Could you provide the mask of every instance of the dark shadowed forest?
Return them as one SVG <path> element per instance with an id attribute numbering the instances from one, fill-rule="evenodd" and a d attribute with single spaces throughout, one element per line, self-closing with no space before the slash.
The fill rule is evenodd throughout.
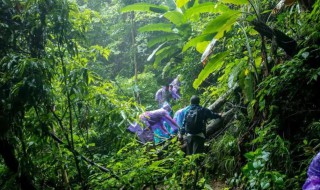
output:
<path id="1" fill-rule="evenodd" d="M 173 189 L 264 190 L 301 189 L 307 178 L 308 167 L 320 149 L 320 0 L 91 0 L 0 0 L 0 189 L 20 190 L 45 189 L 123 189 L 156 190 Z M 159 103 L 154 99 L 158 90 L 170 84 L 175 79 L 180 82 L 176 97 L 168 99 L 171 118 L 179 110 L 189 105 L 192 95 L 200 97 L 200 105 L 223 116 L 206 123 L 205 153 L 186 155 L 184 141 L 174 132 L 163 140 L 142 141 L 139 135 L 129 131 L 128 127 L 136 123 L 149 130 L 140 120 L 142 113 L 159 109 Z"/>

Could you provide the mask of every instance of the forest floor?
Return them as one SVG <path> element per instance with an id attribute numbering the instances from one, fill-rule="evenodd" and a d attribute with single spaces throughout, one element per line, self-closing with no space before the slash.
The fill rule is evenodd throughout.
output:
<path id="1" fill-rule="evenodd" d="M 228 189 L 227 185 L 223 182 L 221 181 L 213 180 L 212 182 L 211 180 L 210 187 L 214 190 L 221 190 Z"/>

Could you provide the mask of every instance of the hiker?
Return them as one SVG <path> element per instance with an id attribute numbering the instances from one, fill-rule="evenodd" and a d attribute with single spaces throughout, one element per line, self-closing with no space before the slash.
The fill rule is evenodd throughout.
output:
<path id="1" fill-rule="evenodd" d="M 150 111 L 145 112 L 139 116 L 140 120 L 145 124 L 147 128 L 151 129 L 154 135 L 154 142 L 157 144 L 169 138 L 173 135 L 177 133 L 179 128 L 178 124 L 170 117 L 169 113 L 171 110 L 170 104 L 166 103 L 165 103 L 162 108 L 156 110 Z"/>
<path id="2" fill-rule="evenodd" d="M 179 94 L 177 94 L 177 92 L 176 88 L 172 87 L 174 86 L 170 84 L 169 87 L 169 92 L 170 92 L 173 99 L 174 100 L 179 100 L 181 98 Z"/>
<path id="3" fill-rule="evenodd" d="M 175 121 L 179 126 L 181 130 L 182 127 L 184 118 L 186 111 L 186 109 L 184 108 L 177 110 L 174 115 L 173 117 L 173 121 L 174 119 Z"/>
<path id="4" fill-rule="evenodd" d="M 135 122 L 134 123 L 130 123 L 129 127 L 126 129 L 129 130 L 131 132 L 136 134 L 142 144 L 146 144 L 145 143 L 154 141 L 154 135 L 150 128 L 143 128 L 139 123 Z"/>
<path id="5" fill-rule="evenodd" d="M 313 159 L 310 165 L 309 166 L 307 173 L 308 178 L 306 180 L 302 188 L 304 190 L 316 190 L 320 189 L 320 151 Z"/>
<path id="6" fill-rule="evenodd" d="M 169 84 L 171 85 L 176 89 L 178 94 L 179 94 L 180 86 L 180 81 L 179 81 L 181 77 L 181 75 L 179 75 Z"/>
<path id="7" fill-rule="evenodd" d="M 221 114 L 218 114 L 213 112 L 206 108 L 199 106 L 200 100 L 201 99 L 197 96 L 193 95 L 190 100 L 191 105 L 186 108 L 186 113 L 184 119 L 182 128 L 178 138 L 182 139 L 182 135 L 186 134 L 187 148 L 187 155 L 189 155 L 199 153 L 203 153 L 204 151 L 204 144 L 206 136 L 206 124 L 208 120 L 208 119 L 212 119 L 221 118 Z"/>
<path id="8" fill-rule="evenodd" d="M 179 79 L 181 78 L 181 75 L 179 75 L 169 84 L 173 87 L 171 87 L 173 94 L 178 98 L 176 99 L 180 99 L 180 83 Z"/>
<path id="9" fill-rule="evenodd" d="M 183 108 L 178 110 L 177 110 L 174 115 L 173 120 L 178 124 L 180 128 L 179 127 L 179 131 L 181 131 L 183 124 L 184 119 L 186 112 L 186 107 Z M 182 147 L 180 147 L 182 151 L 186 153 L 186 149 L 187 145 L 186 140 L 181 137 L 179 132 L 178 137 L 179 142 L 180 140 L 181 146 Z"/>
<path id="10" fill-rule="evenodd" d="M 164 102 L 170 102 L 170 100 L 172 97 L 171 92 L 169 90 L 169 85 L 165 85 L 167 86 L 164 86 L 157 91 L 155 95 L 155 100 L 159 102 L 158 103 L 159 108 L 161 108 L 163 106 Z"/>

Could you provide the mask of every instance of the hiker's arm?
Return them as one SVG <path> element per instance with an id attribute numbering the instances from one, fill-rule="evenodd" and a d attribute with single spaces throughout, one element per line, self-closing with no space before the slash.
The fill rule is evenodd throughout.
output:
<path id="1" fill-rule="evenodd" d="M 207 109 L 205 109 L 206 114 L 208 118 L 213 119 L 217 119 L 222 117 L 222 114 L 213 112 L 211 110 Z"/>
<path id="2" fill-rule="evenodd" d="M 160 97 L 161 95 L 161 90 L 158 90 L 155 95 L 155 100 L 157 101 L 162 98 Z"/>
<path id="3" fill-rule="evenodd" d="M 169 116 L 171 115 L 166 114 L 165 116 L 166 120 L 175 126 L 179 129 L 180 128 L 178 124 Z"/>

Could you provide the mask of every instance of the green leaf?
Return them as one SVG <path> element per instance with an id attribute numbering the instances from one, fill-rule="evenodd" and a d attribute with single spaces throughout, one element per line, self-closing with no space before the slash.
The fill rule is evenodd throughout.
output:
<path id="1" fill-rule="evenodd" d="M 260 184 L 261 188 L 264 189 L 268 189 L 270 187 L 270 183 L 268 181 L 264 180 L 265 181 L 261 181 Z"/>
<path id="2" fill-rule="evenodd" d="M 179 52 L 180 48 L 176 47 L 168 46 L 166 47 L 165 47 L 159 50 L 156 54 L 156 58 L 154 62 L 154 66 L 157 67 L 160 62 L 161 64 L 161 62 L 163 59 L 172 57 L 172 55 L 177 54 L 175 53 Z"/>
<path id="3" fill-rule="evenodd" d="M 249 161 L 254 159 L 255 155 L 255 152 L 251 152 L 253 151 L 249 152 L 248 152 L 243 155 L 249 160 Z"/>
<path id="4" fill-rule="evenodd" d="M 244 85 L 245 85 L 244 88 L 244 92 L 246 99 L 245 101 L 247 102 L 251 102 L 254 98 L 254 78 L 252 73 L 250 71 L 246 77 L 245 76 Z M 259 103 L 260 105 L 260 102 Z"/>
<path id="5" fill-rule="evenodd" d="M 240 16 L 240 12 L 236 11 L 229 11 L 225 13 L 220 15 L 213 20 L 208 24 L 206 28 L 203 32 L 203 34 L 213 33 L 218 32 L 217 36 L 220 38 L 214 37 L 217 39 L 221 38 L 221 34 L 230 29 L 232 25 L 236 22 L 237 18 Z"/>
<path id="6" fill-rule="evenodd" d="M 165 42 L 161 44 L 157 47 L 157 48 L 153 50 L 152 55 L 151 53 L 147 59 L 147 61 L 150 61 L 157 52 L 166 42 Z"/>
<path id="7" fill-rule="evenodd" d="M 223 12 L 227 12 L 231 10 L 225 5 L 223 4 L 216 4 L 209 2 L 207 3 L 203 3 L 192 7 L 192 8 L 185 10 L 187 11 L 183 14 L 184 18 L 183 18 L 185 22 L 188 20 L 189 20 L 195 16 L 193 15 L 197 15 L 203 13 L 218 13 L 222 14 Z"/>
<path id="8" fill-rule="evenodd" d="M 224 58 L 229 54 L 229 51 L 227 51 L 215 55 L 206 66 L 200 73 L 198 77 L 193 83 L 193 86 L 196 90 L 206 78 L 213 72 L 217 69 L 219 69 L 223 63 Z"/>
<path id="9" fill-rule="evenodd" d="M 199 53 L 203 53 L 206 49 L 207 47 L 210 43 L 210 41 L 205 41 L 198 43 L 196 47 L 196 49 Z"/>
<path id="10" fill-rule="evenodd" d="M 138 31 L 141 32 L 159 31 L 168 32 L 172 32 L 171 24 L 163 23 L 159 23 L 155 24 L 150 24 L 139 28 Z"/>
<path id="11" fill-rule="evenodd" d="M 196 47 L 197 44 L 201 42 L 207 41 L 211 41 L 214 35 L 212 34 L 203 34 L 205 35 L 200 35 L 195 38 L 192 39 L 187 42 L 184 46 L 182 51 L 184 52 L 185 51 L 189 48 L 192 47 Z"/>
<path id="12" fill-rule="evenodd" d="M 171 41 L 176 40 L 182 38 L 177 34 L 170 33 L 166 33 L 162 35 L 157 36 L 159 37 L 154 38 L 148 42 L 148 47 L 151 47 L 159 43 Z"/>
<path id="13" fill-rule="evenodd" d="M 137 3 L 135 4 L 129 5 L 121 9 L 121 12 L 139 11 L 153 12 L 158 13 L 164 13 L 169 10 L 168 9 L 168 8 L 164 6 L 160 6 L 152 4 L 146 3 Z"/>
<path id="14" fill-rule="evenodd" d="M 224 3 L 228 3 L 232 4 L 239 5 L 247 4 L 248 2 L 248 0 L 220 0 L 220 2 Z"/>
<path id="15" fill-rule="evenodd" d="M 177 7 L 181 8 L 183 6 L 189 2 L 189 0 L 177 0 L 176 3 Z"/>
<path id="16" fill-rule="evenodd" d="M 182 20 L 183 16 L 180 12 L 176 11 L 169 11 L 171 12 L 166 12 L 164 15 L 164 17 L 168 19 L 168 20 L 174 24 L 179 26 L 179 25 L 183 24 Z"/>

